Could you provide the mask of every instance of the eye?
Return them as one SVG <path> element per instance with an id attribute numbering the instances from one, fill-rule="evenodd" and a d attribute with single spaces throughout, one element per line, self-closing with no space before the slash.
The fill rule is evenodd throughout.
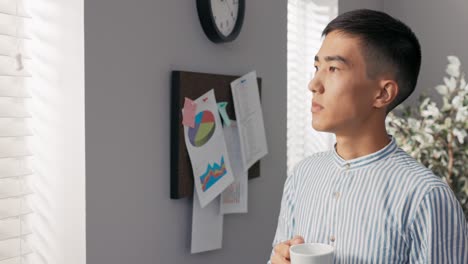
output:
<path id="1" fill-rule="evenodd" d="M 330 66 L 329 69 L 330 72 L 334 72 L 339 69 L 336 68 L 336 67 Z"/>
<path id="2" fill-rule="evenodd" d="M 318 71 L 318 67 L 316 66 L 314 66 L 315 70 L 316 73 Z"/>

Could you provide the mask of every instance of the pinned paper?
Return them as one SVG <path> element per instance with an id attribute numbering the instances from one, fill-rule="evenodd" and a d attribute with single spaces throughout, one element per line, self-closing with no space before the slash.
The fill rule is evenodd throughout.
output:
<path id="1" fill-rule="evenodd" d="M 223 120 L 224 123 L 228 128 L 231 124 L 231 122 L 226 111 L 226 107 L 228 103 L 229 102 L 221 102 L 217 103 L 218 106 L 218 110 Z"/>
<path id="2" fill-rule="evenodd" d="M 247 207 L 248 201 L 248 172 L 243 166 L 242 156 L 240 148 L 240 140 L 236 120 L 231 120 L 231 126 L 227 126 L 223 127 L 227 149 L 230 160 L 234 178 L 234 182 L 224 190 L 221 196 L 221 214 L 242 213 L 247 213 L 248 209 Z"/>
<path id="3" fill-rule="evenodd" d="M 267 154 L 268 150 L 264 125 L 263 119 L 263 115 L 260 100 L 256 72 L 253 71 L 231 82 L 231 87 L 237 124 L 239 132 L 242 157 L 244 168 L 248 169 L 256 162 Z"/>
<path id="4" fill-rule="evenodd" d="M 184 126 L 184 137 L 186 146 L 192 167 L 195 187 L 202 209 L 222 193 L 226 187 L 230 185 L 234 180 L 225 141 L 221 119 L 218 112 L 214 91 L 213 89 L 194 101 L 197 103 L 197 112 L 195 118 L 195 128 Z"/>
<path id="5" fill-rule="evenodd" d="M 185 97 L 184 107 L 182 110 L 183 119 L 182 124 L 189 127 L 194 128 L 195 126 L 195 116 L 197 104 L 189 98 Z"/>
<path id="6" fill-rule="evenodd" d="M 220 212 L 220 198 L 219 196 L 203 208 L 200 205 L 196 188 L 193 193 L 194 194 L 193 199 L 192 224 L 191 247 L 191 254 L 198 253 L 222 248 L 223 226 L 223 216 Z"/>

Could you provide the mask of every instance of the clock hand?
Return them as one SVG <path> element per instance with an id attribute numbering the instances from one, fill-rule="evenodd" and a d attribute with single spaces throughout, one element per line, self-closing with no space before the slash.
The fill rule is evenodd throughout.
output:
<path id="1" fill-rule="evenodd" d="M 221 0 L 221 2 L 222 2 L 228 7 L 229 11 L 229 13 L 230 11 L 232 15 L 233 13 L 229 5 L 226 0 Z"/>

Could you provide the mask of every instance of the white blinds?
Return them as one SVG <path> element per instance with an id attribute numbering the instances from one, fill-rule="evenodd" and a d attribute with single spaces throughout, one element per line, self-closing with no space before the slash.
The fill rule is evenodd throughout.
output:
<path id="1" fill-rule="evenodd" d="M 308 83 L 313 76 L 314 68 L 314 57 L 320 48 L 321 40 L 321 32 L 325 27 L 337 14 L 337 0 L 288 0 L 287 37 L 287 160 L 288 174 L 290 174 L 293 167 L 302 159 L 316 152 L 327 150 L 333 148 L 334 138 L 332 134 L 314 131 L 311 124 L 311 106 L 312 94 L 307 87 Z"/>
<path id="2" fill-rule="evenodd" d="M 28 120 L 30 116 L 26 108 L 29 95 L 25 88 L 26 82 L 30 81 L 29 67 L 30 55 L 30 37 L 27 32 L 27 25 L 31 20 L 26 11 L 22 0 L 0 0 L 0 264 L 9 264 L 26 263 L 27 255 L 32 252 L 27 243 L 31 231 L 28 226 L 28 218 L 32 211 L 27 204 L 27 196 L 32 193 L 27 183 L 32 172 L 28 165 L 28 160 L 31 154 L 27 146 L 27 139 L 31 132 L 28 127 Z"/>

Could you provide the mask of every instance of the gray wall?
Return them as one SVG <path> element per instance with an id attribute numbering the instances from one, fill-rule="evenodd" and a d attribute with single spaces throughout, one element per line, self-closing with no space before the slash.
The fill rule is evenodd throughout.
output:
<path id="1" fill-rule="evenodd" d="M 418 37 L 422 48 L 422 64 L 416 91 L 409 99 L 407 104 L 415 104 L 420 93 L 425 92 L 431 95 L 439 102 L 440 95 L 435 91 L 434 87 L 439 84 L 443 84 L 443 77 L 446 76 L 445 71 L 447 63 L 446 55 L 458 55 L 463 66 L 468 70 L 468 17 L 466 13 L 468 9 L 468 1 L 464 0 L 414 0 L 410 1 L 400 0 L 385 0 L 384 5 L 384 11 L 398 18 L 410 26 L 414 31 Z"/>
<path id="2" fill-rule="evenodd" d="M 378 10 L 382 11 L 384 7 L 384 0 L 338 0 L 339 4 L 338 3 L 339 7 L 338 11 L 340 14 L 349 11 L 356 9 L 363 8 L 369 9 Z"/>
<path id="3" fill-rule="evenodd" d="M 468 38 L 467 30 L 468 26 L 468 16 L 465 15 L 468 8 L 468 1 L 464 0 L 448 0 L 444 1 L 436 0 L 414 0 L 410 1 L 404 0 L 343 0 L 339 2 L 339 11 L 340 13 L 359 8 L 366 8 L 378 10 L 386 12 L 402 21 L 412 28 L 415 33 L 418 37 L 422 48 L 422 61 L 418 84 L 415 91 L 407 100 L 404 104 L 414 106 L 418 105 L 418 97 L 423 92 L 432 96 L 436 102 L 440 102 L 438 93 L 434 89 L 435 85 L 442 84 L 446 66 L 448 62 L 446 58 L 449 55 L 455 55 L 459 57 L 464 68 L 468 70 L 468 54 L 467 50 Z"/>
<path id="4" fill-rule="evenodd" d="M 286 30 L 287 1 L 248 1 L 243 31 L 233 44 L 217 45 L 208 41 L 199 24 L 194 1 L 179 0 L 169 1 L 135 0 L 86 0 L 85 6 L 86 141 L 87 264 L 174 263 L 264 263 L 269 257 L 278 215 L 282 189 L 286 174 Z M 238 75 L 245 73 L 253 69 L 263 78 L 262 102 L 270 154 L 261 161 L 261 178 L 249 181 L 249 214 L 225 216 L 224 226 L 223 249 L 194 255 L 189 255 L 192 203 L 189 199 L 169 200 L 170 70 L 183 70 Z"/>

